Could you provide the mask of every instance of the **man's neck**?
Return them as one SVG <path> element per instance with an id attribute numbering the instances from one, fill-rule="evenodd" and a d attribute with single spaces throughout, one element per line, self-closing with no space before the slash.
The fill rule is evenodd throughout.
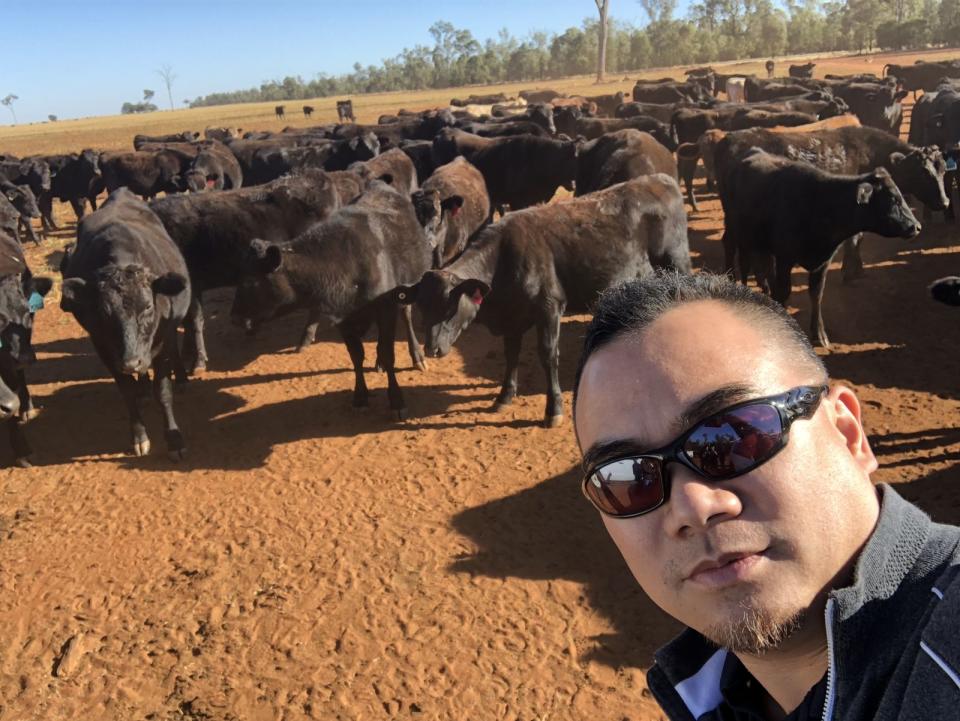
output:
<path id="1" fill-rule="evenodd" d="M 823 611 L 823 602 L 812 608 L 804 626 L 780 647 L 760 655 L 737 653 L 737 657 L 755 679 L 761 684 L 774 703 L 768 704 L 767 718 L 771 721 L 777 721 L 799 706 L 811 688 L 817 684 L 827 671 L 828 657 Z"/>

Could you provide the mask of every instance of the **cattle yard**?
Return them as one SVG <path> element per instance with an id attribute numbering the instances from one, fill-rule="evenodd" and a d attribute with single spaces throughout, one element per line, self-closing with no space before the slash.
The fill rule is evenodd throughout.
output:
<path id="1" fill-rule="evenodd" d="M 365 342 L 372 405 L 366 412 L 352 410 L 353 373 L 340 337 L 330 328 L 302 353 L 293 352 L 305 317 L 299 313 L 271 323 L 251 338 L 230 323 L 231 290 L 213 291 L 205 299 L 210 366 L 177 395 L 177 420 L 190 442 L 187 458 L 174 464 L 159 449 L 140 459 L 126 449 L 127 413 L 86 334 L 60 306 L 59 262 L 77 230 L 69 205 L 54 209 L 62 229 L 25 253 L 34 273 L 56 280 L 33 332 L 38 361 L 27 373 L 40 415 L 25 428 L 35 449 L 34 467 L 0 472 L 0 719 L 175 719 L 256 720 L 421 718 L 654 720 L 661 716 L 643 680 L 653 653 L 678 627 L 641 594 L 579 488 L 579 460 L 570 424 L 542 429 L 545 383 L 532 332 L 524 339 L 517 400 L 504 411 L 490 412 L 502 376 L 502 342 L 480 326 L 469 327 L 447 358 L 429 359 L 426 371 L 412 370 L 404 342 L 397 342 L 398 373 L 410 411 L 406 421 L 393 421 L 387 404 L 385 375 L 372 372 L 375 342 Z M 880 467 L 875 480 L 890 482 L 939 521 L 960 522 L 960 430 L 960 365 L 957 310 L 932 302 L 926 288 L 934 279 L 960 271 L 960 227 L 935 214 L 914 241 L 867 236 L 862 245 L 866 274 L 851 285 L 840 283 L 839 263 L 832 263 L 822 312 L 833 344 L 823 355 L 833 378 L 857 390 Z M 129 148 L 132 135 L 225 125 L 270 130 L 335 120 L 334 98 L 302 101 L 317 108 L 309 121 L 288 101 L 286 122 L 273 118 L 273 104 L 238 105 L 0 129 L 0 149 L 19 154 Z M 720 201 L 697 180 L 700 210 L 688 218 L 694 268 L 722 269 Z M 357 120 L 370 123 L 381 113 L 432 106 L 474 89 L 354 97 Z M 565 317 L 560 338 L 560 379 L 567 409 L 580 336 L 589 317 Z M 815 74 L 878 72 L 885 62 L 912 62 L 916 54 L 819 59 Z M 635 76 L 599 87 L 586 77 L 543 83 L 565 92 L 603 93 L 629 89 Z M 805 272 L 797 270 L 790 304 L 805 328 L 809 318 Z M 144 415 L 151 434 L 160 437 L 161 415 L 152 404 Z M 954 51 L 922 55 L 930 60 L 957 55 Z M 0 444 L 3 466 L 12 460 L 6 444 Z M 762 60 L 741 67 L 762 74 Z M 679 69 L 644 76 L 683 75 Z"/>

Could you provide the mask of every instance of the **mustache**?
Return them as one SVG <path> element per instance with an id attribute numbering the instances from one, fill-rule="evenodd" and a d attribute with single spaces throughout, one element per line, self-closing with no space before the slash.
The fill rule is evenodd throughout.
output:
<path id="1" fill-rule="evenodd" d="M 766 550 L 766 555 L 772 560 L 785 557 L 790 544 L 769 531 L 741 524 L 736 527 L 727 527 L 732 524 L 720 524 L 708 534 L 699 534 L 686 542 L 676 543 L 676 550 L 671 559 L 663 565 L 663 579 L 668 586 L 675 586 L 684 580 L 691 569 L 706 559 L 715 559 L 724 555 L 745 552 L 757 552 Z"/>

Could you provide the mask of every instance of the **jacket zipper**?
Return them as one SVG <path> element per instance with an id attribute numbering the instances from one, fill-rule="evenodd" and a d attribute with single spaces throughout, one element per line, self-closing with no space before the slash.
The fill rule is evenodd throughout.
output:
<path id="1" fill-rule="evenodd" d="M 835 691 L 834 687 L 835 667 L 833 629 L 834 599 L 828 598 L 825 610 L 825 624 L 827 645 L 828 661 L 826 695 L 822 717 L 822 721 L 831 721 L 835 703 Z"/>

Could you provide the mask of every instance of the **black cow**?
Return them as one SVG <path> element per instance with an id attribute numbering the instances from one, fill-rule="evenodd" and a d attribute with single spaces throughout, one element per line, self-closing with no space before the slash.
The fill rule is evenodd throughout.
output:
<path id="1" fill-rule="evenodd" d="M 633 129 L 648 133 L 658 140 L 663 146 L 672 152 L 677 148 L 676 139 L 669 125 L 652 118 L 643 116 L 637 116 L 629 118 L 582 118 L 575 123 L 576 135 L 582 136 L 588 140 L 593 140 L 604 134 L 627 129 Z"/>
<path id="2" fill-rule="evenodd" d="M 576 143 L 531 136 L 518 136 L 494 139 L 485 147 L 478 149 L 467 157 L 483 174 L 493 208 L 508 205 L 513 211 L 549 201 L 560 186 L 573 191 L 573 181 L 576 174 Z"/>
<path id="3" fill-rule="evenodd" d="M 51 170 L 49 165 L 43 158 L 34 157 L 16 161 L 0 162 L 0 180 L 6 180 L 16 185 L 25 185 L 29 186 L 35 197 L 39 198 L 44 193 L 51 189 Z"/>
<path id="4" fill-rule="evenodd" d="M 619 106 L 625 102 L 626 96 L 621 90 L 616 93 L 593 96 L 586 96 L 587 101 L 596 104 L 599 115 L 613 117 L 616 110 Z"/>
<path id="5" fill-rule="evenodd" d="M 726 138 L 719 143 L 717 158 L 718 179 L 725 224 L 723 239 L 726 269 L 732 274 L 735 256 L 739 256 L 740 278 L 745 283 L 751 267 L 768 269 L 775 260 L 775 273 L 771 295 L 783 305 L 791 294 L 791 270 L 798 264 L 808 271 L 811 303 L 810 339 L 826 347 L 829 343 L 822 320 L 821 305 L 827 266 L 843 240 L 866 230 L 887 237 L 913 237 L 921 230 L 919 225 L 887 171 L 882 168 L 861 175 L 838 175 L 827 173 L 809 164 L 771 155 L 755 147 L 738 156 L 725 149 Z M 762 288 L 767 286 L 767 278 L 758 271 Z"/>
<path id="6" fill-rule="evenodd" d="M 183 176 L 182 189 L 197 192 L 209 189 L 218 190 L 241 188 L 243 184 L 243 174 L 239 163 L 235 156 L 225 147 L 218 147 L 214 146 L 200 151 L 191 163 L 189 168 Z"/>
<path id="7" fill-rule="evenodd" d="M 465 99 L 454 98 L 450 100 L 450 105 L 458 107 L 463 107 L 469 105 L 485 105 L 499 103 L 506 103 L 509 99 L 502 93 L 478 95 L 472 94 Z"/>
<path id="8" fill-rule="evenodd" d="M 507 120 L 503 122 L 493 122 L 487 123 L 461 120 L 457 122 L 457 127 L 475 135 L 490 138 L 498 138 L 525 135 L 526 136 L 548 137 L 552 134 L 536 123 L 529 121 L 523 121 Z"/>
<path id="9" fill-rule="evenodd" d="M 438 268 L 448 263 L 463 252 L 473 235 L 485 225 L 490 215 L 490 203 L 483 175 L 463 157 L 457 157 L 450 163 L 440 166 L 422 185 L 420 190 L 413 194 L 413 203 L 419 220 L 425 227 L 435 219 L 439 219 L 439 226 L 435 234 L 436 241 L 433 251 L 433 267 Z"/>
<path id="10" fill-rule="evenodd" d="M 960 306 L 960 277 L 954 276 L 949 276 L 936 280 L 929 287 L 932 297 L 939 302 L 953 306 Z"/>
<path id="11" fill-rule="evenodd" d="M 809 62 L 802 65 L 795 65 L 791 64 L 789 67 L 788 73 L 791 78 L 796 78 L 809 79 L 813 77 L 813 70 L 817 63 Z"/>
<path id="12" fill-rule="evenodd" d="M 125 188 L 111 194 L 101 208 L 79 222 L 77 246 L 64 257 L 61 267 L 63 282 L 61 308 L 72 313 L 89 334 L 98 354 L 117 383 L 130 415 L 133 452 L 140 457 L 150 452 L 150 441 L 138 407 L 139 386 L 149 369 L 153 376 L 153 393 L 163 412 L 168 457 L 177 461 L 185 456 L 186 444 L 174 418 L 171 374 L 184 378 L 177 342 L 177 330 L 188 310 L 190 295 L 187 267 L 179 250 L 149 207 Z"/>
<path id="13" fill-rule="evenodd" d="M 15 185 L 5 180 L 0 180 L 0 191 L 15 208 L 19 214 L 19 227 L 35 245 L 39 245 L 39 240 L 30 220 L 42 218 L 35 196 L 28 185 Z"/>
<path id="14" fill-rule="evenodd" d="M 776 127 L 793 127 L 817 122 L 817 116 L 793 111 L 786 111 L 780 112 L 754 109 L 750 109 L 733 115 L 728 126 L 731 130 L 739 130 L 757 127 L 767 128 Z"/>
<path id="15" fill-rule="evenodd" d="M 235 323 L 250 327 L 297 309 L 308 309 L 313 327 L 326 317 L 338 326 L 353 363 L 356 380 L 353 399 L 354 407 L 367 407 L 368 393 L 363 374 L 364 353 L 361 336 L 375 321 L 379 331 L 377 350 L 378 364 L 387 372 L 390 407 L 400 420 L 406 416 L 406 406 L 396 378 L 394 355 L 397 309 L 391 291 L 399 285 L 414 282 L 430 267 L 430 241 L 419 222 L 409 198 L 384 183 L 376 181 L 358 199 L 284 245 L 255 240 L 250 245 L 251 261 L 243 271 L 231 313 Z"/>
<path id="16" fill-rule="evenodd" d="M 577 199 L 508 214 L 499 222 L 485 229 L 458 259 L 442 269 L 429 271 L 415 286 L 397 288 L 396 297 L 400 303 L 417 303 L 427 328 L 426 345 L 427 355 L 443 357 L 462 332 L 474 319 L 487 326 L 494 334 L 504 336 L 506 371 L 503 386 L 493 408 L 498 409 L 512 402 L 517 390 L 517 374 L 522 336 L 530 327 L 537 327 L 540 360 L 549 381 L 544 424 L 550 428 L 562 422 L 563 407 L 558 375 L 558 338 L 564 312 L 587 312 L 599 293 L 614 283 L 651 274 L 654 265 L 669 265 L 683 272 L 690 272 L 686 217 L 679 188 L 673 179 L 663 174 L 641 177 Z"/>
<path id="17" fill-rule="evenodd" d="M 399 148 L 406 153 L 413 163 L 416 169 L 418 184 L 422 185 L 425 180 L 435 171 L 436 165 L 433 159 L 433 145 L 432 141 L 411 140 L 405 140 L 400 143 Z"/>
<path id="18" fill-rule="evenodd" d="M 563 97 L 563 93 L 550 89 L 545 89 L 541 90 L 521 90 L 518 96 L 529 103 L 538 103 L 549 102 L 558 97 Z"/>
<path id="19" fill-rule="evenodd" d="M 141 150 L 143 145 L 154 143 L 168 143 L 175 142 L 191 143 L 200 139 L 200 132 L 190 131 L 185 131 L 181 133 L 154 136 L 150 136 L 142 134 L 135 135 L 133 141 L 134 150 Z"/>
<path id="20" fill-rule="evenodd" d="M 278 119 L 285 119 L 285 105 L 276 105 L 275 108 L 275 114 Z"/>
<path id="21" fill-rule="evenodd" d="M 765 64 L 765 68 L 767 75 L 768 80 L 774 78 L 775 65 L 774 60 L 768 60 Z"/>
<path id="22" fill-rule="evenodd" d="M 470 160 L 475 153 L 482 149 L 490 147 L 499 141 L 494 139 L 481 137 L 458 128 L 445 128 L 433 139 L 433 160 L 435 165 L 439 166 L 450 162 L 457 156 L 462 156 Z"/>
<path id="23" fill-rule="evenodd" d="M 304 117 L 310 118 L 314 111 L 314 107 L 305 104 L 302 108 Z"/>
<path id="24" fill-rule="evenodd" d="M 647 116 L 668 124 L 674 113 L 681 108 L 701 108 L 703 104 L 699 103 L 686 102 L 664 103 L 648 103 L 635 101 L 624 103 L 615 110 L 615 118 L 627 118 L 639 116 Z"/>
<path id="25" fill-rule="evenodd" d="M 16 228 L 16 222 L 4 195 L 0 194 L 0 317 L 4 321 L 0 330 L 0 419 L 6 422 L 15 465 L 22 467 L 30 466 L 31 449 L 23 430 L 23 424 L 37 415 L 26 381 L 25 368 L 36 360 L 32 344 L 32 333 L 35 313 L 43 306 L 43 298 L 52 286 L 51 279 L 33 276 L 26 262 L 19 244 L 9 231 Z"/>
<path id="26" fill-rule="evenodd" d="M 418 188 L 417 173 L 413 162 L 408 155 L 397 147 L 368 160 L 354 163 L 347 167 L 349 171 L 359 174 L 368 181 L 378 179 L 390 184 L 399 192 L 407 196 L 411 194 Z"/>
<path id="27" fill-rule="evenodd" d="M 633 100 L 637 102 L 656 103 L 660 104 L 680 102 L 690 102 L 709 101 L 712 97 L 700 84 L 693 82 L 682 83 L 670 80 L 666 82 L 651 83 L 637 82 L 633 89 Z"/>
<path id="28" fill-rule="evenodd" d="M 353 111 L 352 100 L 348 100 L 336 101 L 336 106 L 339 123 L 353 122 L 357 122 Z"/>
<path id="29" fill-rule="evenodd" d="M 902 118 L 902 106 L 900 101 L 908 94 L 906 90 L 898 90 L 890 84 L 880 83 L 847 83 L 838 85 L 833 88 L 834 94 L 846 102 L 852 113 L 856 115 L 863 125 L 882 129 L 895 136 L 899 135 Z"/>
<path id="30" fill-rule="evenodd" d="M 579 147 L 577 162 L 576 196 L 581 196 L 640 176 L 662 173 L 677 179 L 677 166 L 672 153 L 648 133 L 632 129 L 626 129 L 606 134 Z"/>
<path id="31" fill-rule="evenodd" d="M 97 210 L 96 199 L 102 179 L 99 167 L 99 153 L 90 149 L 86 149 L 77 154 L 44 157 L 52 172 L 49 191 L 44 192 L 37 198 L 44 228 L 56 229 L 58 225 L 53 221 L 52 204 L 54 199 L 70 203 L 78 221 L 83 217 L 85 210 L 85 202 L 89 202 L 93 210 Z"/>
<path id="32" fill-rule="evenodd" d="M 942 78 L 960 78 L 960 60 L 931 62 L 920 61 L 912 65 L 886 64 L 883 68 L 884 77 L 894 77 L 903 90 L 912 92 L 916 99 L 916 90 L 935 91 L 940 84 Z"/>
<path id="33" fill-rule="evenodd" d="M 381 151 L 381 145 L 374 133 L 365 133 L 347 140 L 325 141 L 302 147 L 290 145 L 294 138 L 284 141 L 275 140 L 234 142 L 229 146 L 240 164 L 243 174 L 243 182 L 245 186 L 259 185 L 276 179 L 288 173 L 305 168 L 325 169 L 330 171 L 344 170 L 352 163 L 373 158 Z"/>
<path id="34" fill-rule="evenodd" d="M 99 162 L 104 184 L 109 193 L 121 187 L 126 187 L 146 200 L 151 199 L 160 192 L 173 193 L 180 192 L 184 186 L 181 174 L 184 159 L 174 151 L 168 150 L 159 151 L 140 151 L 102 154 Z"/>
<path id="35" fill-rule="evenodd" d="M 803 96 L 809 93 L 810 89 L 806 86 L 798 83 L 785 83 L 760 79 L 755 76 L 746 76 L 744 83 L 744 97 L 746 101 L 751 102 L 764 101 Z"/>

